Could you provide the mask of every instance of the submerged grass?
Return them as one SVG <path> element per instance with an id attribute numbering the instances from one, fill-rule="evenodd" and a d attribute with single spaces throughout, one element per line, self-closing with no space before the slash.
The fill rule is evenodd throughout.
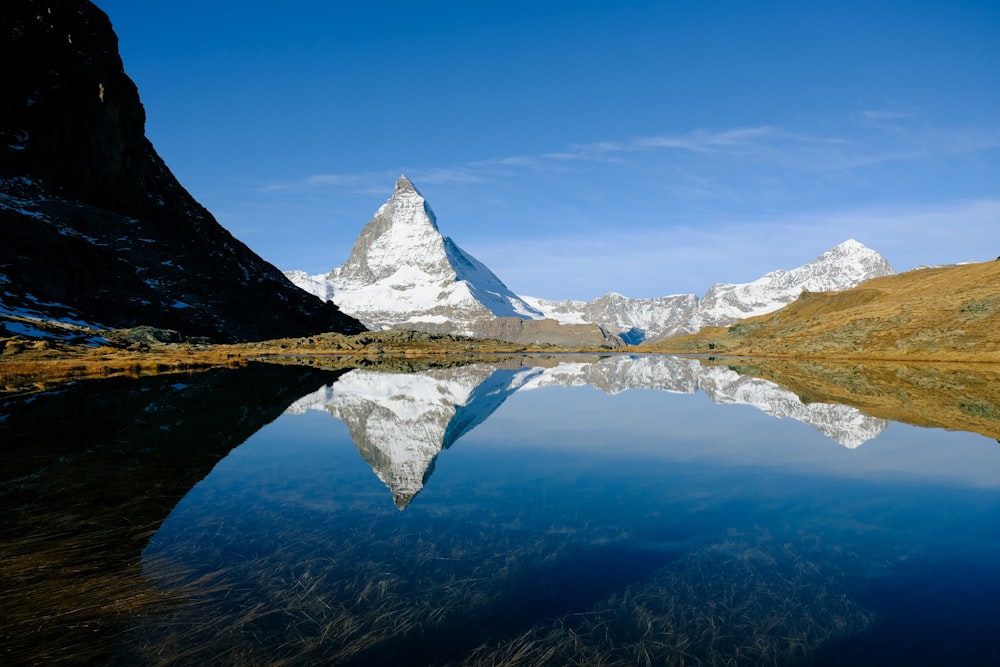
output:
<path id="1" fill-rule="evenodd" d="M 863 564 L 807 540 L 778 540 L 762 529 L 748 535 L 731 530 L 714 544 L 663 559 L 652 571 L 635 573 L 631 582 L 588 598 L 567 590 L 549 591 L 561 601 L 545 600 L 548 576 L 579 566 L 580 546 L 559 533 L 536 535 L 498 529 L 473 532 L 435 531 L 433 540 L 398 530 L 386 532 L 377 521 L 327 536 L 320 533 L 270 536 L 280 547 L 269 551 L 264 543 L 227 543 L 240 538 L 241 531 L 212 526 L 165 549 L 159 556 L 176 564 L 194 557 L 200 566 L 190 573 L 212 572 L 218 590 L 196 594 L 189 602 L 137 620 L 130 633 L 132 648 L 125 661 L 164 665 L 193 662 L 259 664 L 597 665 L 776 665 L 804 663 L 827 641 L 861 632 L 872 622 L 872 614 L 846 594 L 848 573 Z"/>
<path id="2" fill-rule="evenodd" d="M 0 646 L 5 664 L 101 664 L 119 639 L 118 634 L 124 623 L 154 609 L 163 609 L 182 601 L 189 590 L 211 590 L 207 578 L 186 582 L 181 582 L 180 571 L 158 566 L 160 575 L 154 583 L 144 576 L 138 557 L 117 556 L 114 552 L 124 537 L 120 526 L 95 524 L 84 517 L 62 513 L 55 515 L 33 515 L 31 526 L 16 526 L 18 533 L 30 528 L 28 533 L 15 538 L 9 534 L 13 526 L 7 525 L 0 546 L 0 585 L 4 619 L 0 626 Z M 126 540 L 144 542 L 156 527 L 136 526 Z"/>
<path id="3" fill-rule="evenodd" d="M 651 581 L 635 584 L 584 612 L 552 619 L 515 638 L 493 645 L 483 644 L 461 663 L 473 665 L 774 665 L 807 663 L 819 647 L 831 640 L 863 631 L 873 620 L 872 614 L 845 594 L 845 572 L 832 563 L 808 560 L 789 543 L 777 544 L 766 532 L 755 536 L 732 533 L 725 541 L 695 551 L 656 573 Z"/>

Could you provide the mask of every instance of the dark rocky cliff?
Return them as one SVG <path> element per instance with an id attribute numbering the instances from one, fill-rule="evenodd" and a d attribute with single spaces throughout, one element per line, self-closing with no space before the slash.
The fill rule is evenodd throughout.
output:
<path id="1" fill-rule="evenodd" d="M 306 335 L 325 331 L 358 332 L 364 328 L 334 306 L 296 288 L 280 272 L 232 236 L 176 180 L 144 135 L 145 114 L 135 85 L 125 73 L 109 17 L 87 0 L 13 0 L 0 4 L 0 62 L 4 62 L 4 93 L 0 98 L 0 313 L 79 320 L 108 327 L 151 325 L 223 341 Z"/>

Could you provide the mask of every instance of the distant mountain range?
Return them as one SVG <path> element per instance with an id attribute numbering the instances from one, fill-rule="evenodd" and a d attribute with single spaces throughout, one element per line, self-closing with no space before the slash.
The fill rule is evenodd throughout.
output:
<path id="1" fill-rule="evenodd" d="M 135 86 L 125 73 L 117 48 L 117 38 L 106 15 L 87 0 L 24 0 L 0 6 L 0 57 L 11 64 L 0 104 L 0 334 L 94 341 L 94 330 L 147 325 L 217 342 L 303 336 L 330 331 L 356 334 L 366 328 L 405 328 L 434 333 L 452 333 L 524 343 L 545 343 L 615 348 L 694 332 L 706 325 L 728 325 L 744 317 L 771 312 L 795 300 L 800 293 L 842 290 L 893 270 L 878 253 L 850 240 L 797 269 L 773 272 L 750 284 L 713 286 L 702 299 L 692 294 L 635 299 L 611 293 L 588 302 L 543 299 L 515 294 L 490 269 L 440 232 L 432 209 L 409 180 L 400 176 L 392 196 L 363 228 L 347 261 L 327 274 L 311 276 L 297 270 L 283 274 L 232 236 L 179 184 L 144 135 L 145 115 Z"/>
<path id="2" fill-rule="evenodd" d="M 611 395 L 637 388 L 691 394 L 701 390 L 715 403 L 751 405 L 776 418 L 789 418 L 812 425 L 824 435 L 851 449 L 880 435 L 890 422 L 863 414 L 855 408 L 844 405 L 803 402 L 796 394 L 774 383 L 717 366 L 702 366 L 699 361 L 661 355 L 632 357 L 617 355 L 598 360 L 568 361 L 549 368 L 519 365 L 519 360 L 507 367 L 483 364 L 405 374 L 352 369 L 335 382 L 297 400 L 286 411 L 297 415 L 312 410 L 324 411 L 346 423 L 360 454 L 391 492 L 397 509 L 404 510 L 431 477 L 438 454 L 485 420 L 512 394 L 555 386 L 592 386 Z"/>
<path id="3" fill-rule="evenodd" d="M 100 329 L 150 325 L 216 341 L 239 341 L 305 335 L 327 331 L 360 332 L 365 328 L 331 304 L 295 288 L 280 272 L 232 236 L 179 184 L 144 135 L 145 115 L 136 87 L 124 71 L 113 26 L 102 11 L 86 0 L 17 0 L 0 4 L 0 60 L 5 63 L 4 90 L 0 100 L 0 332 L 48 338 L 64 332 L 70 340 L 77 325 Z"/>
<path id="4" fill-rule="evenodd" d="M 848 289 L 874 277 L 894 274 L 893 267 L 878 253 L 853 240 L 847 240 L 805 265 L 789 270 L 775 270 L 750 283 L 734 284 L 715 284 L 700 300 L 694 293 L 642 299 L 630 298 L 613 292 L 588 302 L 572 301 L 551 301 L 530 297 L 523 298 L 548 316 L 563 322 L 593 322 L 619 335 L 629 344 L 651 342 L 697 331 L 705 326 L 728 326 L 741 319 L 775 311 L 792 302 L 803 292 L 824 292 Z"/>
<path id="5" fill-rule="evenodd" d="M 696 333 L 650 344 L 644 348 L 650 352 L 709 352 L 733 354 L 803 357 L 860 357 L 868 359 L 1000 362 L 1000 260 L 920 269 L 874 279 L 854 288 L 831 293 L 805 292 L 780 311 L 748 318 L 729 328 L 706 328 Z"/>
<path id="6" fill-rule="evenodd" d="M 499 338 L 521 342 L 586 342 L 617 346 L 617 341 L 634 344 L 695 332 L 703 326 L 731 324 L 742 318 L 772 312 L 794 301 L 803 291 L 820 292 L 848 289 L 870 278 L 893 274 L 893 269 L 880 254 L 853 240 L 846 241 L 807 264 L 788 271 L 776 270 L 748 284 L 716 284 L 700 300 L 694 293 L 636 300 L 613 292 L 588 302 L 539 298 L 514 294 L 492 271 L 439 231 L 435 215 L 420 193 L 404 175 L 400 177 L 390 198 L 363 228 L 347 261 L 326 274 L 310 275 L 298 270 L 285 272 L 291 282 L 323 299 L 334 299 L 343 310 L 373 328 L 401 328 Z"/>

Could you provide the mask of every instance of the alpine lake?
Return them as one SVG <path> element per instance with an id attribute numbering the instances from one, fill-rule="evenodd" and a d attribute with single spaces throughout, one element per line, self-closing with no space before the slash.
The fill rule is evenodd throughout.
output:
<path id="1" fill-rule="evenodd" d="M 1000 372 L 989 368 L 849 364 L 801 371 L 760 368 L 745 360 L 642 356 L 554 356 L 462 364 L 439 362 L 329 369 L 321 365 L 265 364 L 195 373 L 85 381 L 0 401 L 0 611 L 0 660 L 3 664 L 234 665 L 1000 665 Z"/>

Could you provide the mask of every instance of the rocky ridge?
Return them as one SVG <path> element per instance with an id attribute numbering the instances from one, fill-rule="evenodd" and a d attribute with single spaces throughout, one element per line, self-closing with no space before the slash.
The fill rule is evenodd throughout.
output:
<path id="1" fill-rule="evenodd" d="M 227 232 L 176 180 L 145 136 L 145 113 L 134 84 L 125 73 L 109 17 L 87 0 L 21 0 L 0 6 L 0 59 L 11 64 L 0 103 L 0 322 L 7 332 L 36 337 L 54 336 L 33 324 L 57 323 L 107 328 L 149 325 L 218 341 L 242 341 L 334 331 L 358 333 L 365 328 L 334 306 L 296 289 L 280 272 Z"/>

